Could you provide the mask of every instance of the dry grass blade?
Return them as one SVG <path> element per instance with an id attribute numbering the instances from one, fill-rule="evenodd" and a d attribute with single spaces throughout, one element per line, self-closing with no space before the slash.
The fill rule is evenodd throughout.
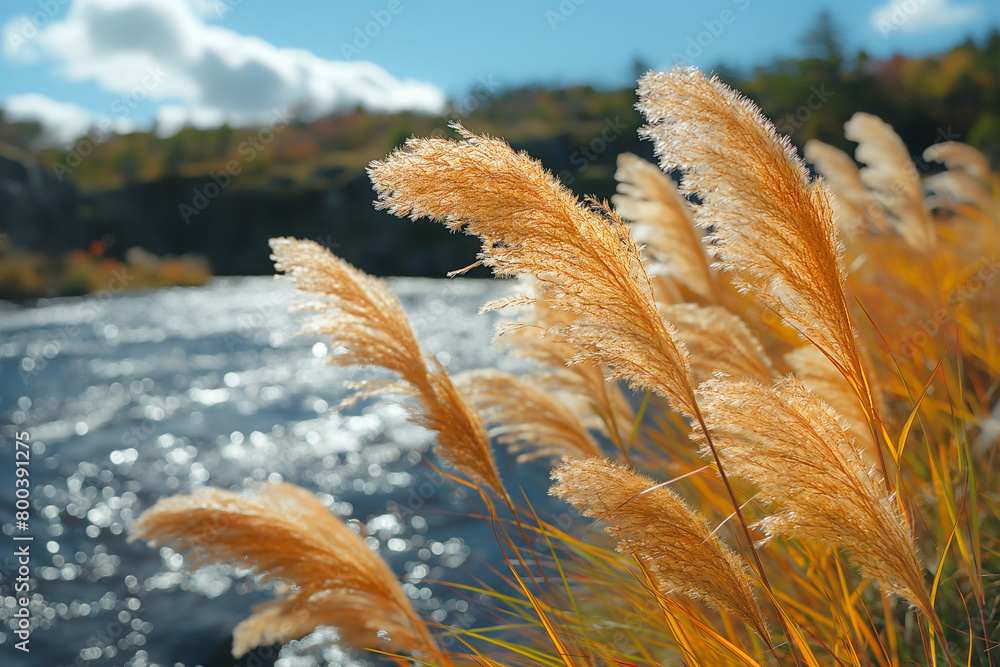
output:
<path id="1" fill-rule="evenodd" d="M 867 164 L 860 171 L 861 180 L 874 191 L 891 216 L 891 224 L 910 246 L 921 251 L 929 251 L 934 247 L 936 239 L 933 221 L 923 202 L 923 190 L 920 177 L 903 142 L 889 125 L 874 115 L 858 112 L 845 124 L 845 137 L 858 143 L 855 153 L 858 161 Z"/>
<path id="2" fill-rule="evenodd" d="M 431 657 L 439 651 L 386 564 L 366 547 L 364 541 L 307 490 L 290 484 L 262 485 L 253 497 L 213 488 L 202 489 L 191 495 L 162 499 L 132 524 L 133 539 L 145 539 L 153 545 L 167 544 L 190 555 L 189 568 L 205 563 L 228 563 L 251 570 L 265 582 L 278 582 L 282 597 L 260 608 L 235 629 L 233 654 L 239 656 L 258 646 L 299 638 L 321 625 L 336 626 L 343 641 L 353 647 L 400 650 Z"/>
<path id="3" fill-rule="evenodd" d="M 790 325 L 822 348 L 858 387 L 859 397 L 866 391 L 853 330 L 843 291 L 842 247 L 836 236 L 829 190 L 823 182 L 810 183 L 806 168 L 786 138 L 778 136 L 773 126 L 751 102 L 715 79 L 707 79 L 695 69 L 676 69 L 668 73 L 648 74 L 640 80 L 638 107 L 649 123 L 640 132 L 653 140 L 664 170 L 681 169 L 683 194 L 696 193 L 703 200 L 696 219 L 699 224 L 713 227 L 711 247 L 723 268 L 736 274 L 735 283 L 778 313 Z"/>
<path id="4" fill-rule="evenodd" d="M 714 302 L 714 277 L 710 269 L 701 240 L 701 234 L 693 224 L 690 204 L 679 195 L 673 182 L 656 166 L 629 152 L 618 155 L 616 177 L 618 193 L 611 200 L 621 216 L 631 222 L 632 236 L 638 242 L 645 244 L 645 253 L 654 261 L 650 268 L 651 273 L 668 277 L 686 286 L 693 292 L 707 301 Z"/>
<path id="5" fill-rule="evenodd" d="M 304 332 L 328 336 L 333 345 L 348 348 L 346 353 L 327 357 L 331 364 L 343 365 L 375 365 L 397 373 L 400 383 L 361 383 L 355 398 L 388 393 L 408 393 L 419 400 L 421 410 L 414 416 L 417 422 L 438 434 L 436 451 L 442 459 L 477 483 L 488 487 L 501 496 L 505 495 L 480 416 L 453 385 L 445 369 L 432 357 L 423 352 L 399 302 L 383 282 L 358 270 L 312 241 L 279 238 L 270 240 L 276 268 L 293 281 L 298 289 L 314 297 L 299 308 L 318 313 L 306 325 Z"/>
<path id="6" fill-rule="evenodd" d="M 814 139 L 806 143 L 803 150 L 805 159 L 814 165 L 817 171 L 823 175 L 837 199 L 839 205 L 834 216 L 839 228 L 849 239 L 864 231 L 871 228 L 881 232 L 888 232 L 889 228 L 885 216 L 884 207 L 872 195 L 861 179 L 858 168 L 852 158 L 841 150 Z"/>
<path id="7" fill-rule="evenodd" d="M 740 318 L 727 309 L 716 306 L 700 306 L 693 304 L 677 304 L 660 307 L 665 318 L 673 324 L 689 352 L 692 371 L 697 382 L 701 382 L 719 372 L 729 375 L 765 380 L 772 378 L 774 374 L 773 366 L 759 341 Z"/>
<path id="8" fill-rule="evenodd" d="M 662 593 L 667 594 L 678 593 L 731 613 L 755 630 L 763 638 L 768 639 L 766 626 L 753 595 L 746 569 L 741 559 L 712 534 L 705 520 L 682 501 L 673 491 L 626 467 L 603 459 L 591 458 L 565 461 L 551 473 L 556 481 L 549 493 L 570 503 L 588 517 L 611 522 L 606 532 L 620 538 L 619 551 L 635 557 L 653 574 Z"/>
<path id="9" fill-rule="evenodd" d="M 570 397 L 560 396 L 544 388 L 532 377 L 523 378 L 495 370 L 478 370 L 460 374 L 454 379 L 463 393 L 469 396 L 488 424 L 493 424 L 488 433 L 515 454 L 519 463 L 547 456 L 565 456 L 580 457 L 601 455 L 600 448 L 579 418 L 581 405 L 573 406 L 566 402 Z"/>
<path id="10" fill-rule="evenodd" d="M 760 490 L 759 499 L 778 504 L 776 512 L 758 523 L 769 539 L 781 535 L 792 535 L 846 548 L 863 573 L 878 580 L 885 590 L 903 595 L 929 616 L 933 616 L 920 565 L 908 526 L 893 497 L 886 490 L 878 473 L 870 466 L 849 432 L 849 426 L 832 408 L 791 377 L 767 386 L 748 380 L 723 378 L 708 381 L 699 387 L 699 400 L 716 447 L 730 471 L 750 481 Z"/>
<path id="11" fill-rule="evenodd" d="M 462 141 L 412 138 L 383 162 L 372 162 L 368 172 L 380 196 L 377 206 L 399 216 L 428 217 L 444 221 L 450 229 L 462 229 L 483 239 L 481 260 L 499 276 L 535 275 L 540 296 L 553 306 L 575 314 L 573 324 L 552 326 L 546 334 L 577 349 L 575 360 L 588 359 L 609 365 L 612 379 L 625 378 L 631 385 L 649 388 L 672 400 L 680 410 L 690 413 L 695 407 L 686 353 L 669 325 L 665 324 L 657 311 L 648 276 L 627 227 L 613 211 L 595 202 L 585 207 L 539 163 L 500 140 L 472 134 L 457 125 Z"/>

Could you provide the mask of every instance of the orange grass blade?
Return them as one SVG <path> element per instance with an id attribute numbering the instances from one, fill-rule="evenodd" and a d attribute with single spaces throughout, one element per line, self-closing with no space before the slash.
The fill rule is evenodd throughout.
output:
<path id="1" fill-rule="evenodd" d="M 681 614 L 696 628 L 714 641 L 748 667 L 763 667 L 760 663 L 738 646 L 725 637 L 721 635 L 711 626 L 692 614 L 676 601 L 664 596 L 657 596 L 658 600 L 662 598 L 663 604 Z"/>
<path id="2" fill-rule="evenodd" d="M 943 548 L 939 550 L 940 558 L 939 563 L 934 577 L 930 591 L 930 597 L 932 604 L 936 601 L 936 596 L 944 569 L 943 565 L 952 544 L 957 533 L 958 524 L 956 523 L 953 527 Z"/>
<path id="3" fill-rule="evenodd" d="M 647 569 L 644 567 L 640 559 L 636 558 L 635 561 L 642 572 L 646 580 L 647 589 L 654 598 L 674 638 L 686 659 L 690 661 L 694 664 L 699 664 L 694 652 L 694 650 L 685 630 L 673 615 L 666 607 L 666 601 L 664 597 L 656 594 L 655 583 Z M 683 610 L 685 614 L 687 610 Z"/>
<path id="4" fill-rule="evenodd" d="M 889 658 L 893 667 L 899 667 L 899 639 L 896 630 L 895 624 L 891 622 L 886 622 L 886 633 L 889 644 Z M 883 613 L 886 619 L 892 619 L 891 608 L 891 600 L 888 594 L 884 591 L 880 591 L 880 595 L 883 608 Z M 881 650 L 885 651 L 884 646 Z"/>
<path id="5" fill-rule="evenodd" d="M 543 607 L 525 584 L 510 561 L 504 554 L 512 573 L 525 596 L 527 597 L 544 627 L 547 635 L 555 648 L 563 664 L 567 667 L 574 667 L 574 663 L 570 659 L 570 655 L 566 649 L 562 641 L 557 634 Z"/>

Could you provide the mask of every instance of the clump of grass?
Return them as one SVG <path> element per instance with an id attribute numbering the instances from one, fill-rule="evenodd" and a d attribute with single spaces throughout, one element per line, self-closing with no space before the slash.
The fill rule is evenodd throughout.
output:
<path id="1" fill-rule="evenodd" d="M 1000 183 L 977 152 L 954 143 L 928 149 L 948 169 L 922 182 L 893 130 L 873 116 L 857 115 L 845 128 L 866 168 L 823 144 L 810 143 L 805 154 L 828 179 L 813 179 L 792 147 L 747 99 L 692 69 L 643 76 L 639 103 L 662 167 L 681 171 L 680 193 L 700 200 L 695 208 L 678 195 L 669 178 L 632 155 L 620 159 L 618 207 L 576 198 L 536 161 L 498 140 L 454 126 L 459 139 L 416 139 L 369 169 L 382 207 L 400 216 L 431 217 L 483 240 L 479 260 L 500 276 L 517 276 L 520 292 L 485 307 L 520 309 L 519 319 L 502 327 L 500 339 L 540 366 L 524 379 L 485 369 L 452 378 L 421 348 L 394 296 L 380 283 L 307 241 L 273 240 L 276 264 L 310 298 L 301 307 L 315 314 L 305 329 L 348 349 L 332 363 L 377 365 L 396 374 L 397 380 L 357 386 L 361 396 L 397 394 L 414 398 L 413 419 L 437 433 L 439 458 L 505 502 L 511 513 L 505 521 L 487 506 L 508 561 L 512 591 L 482 590 L 515 620 L 498 628 L 448 628 L 463 648 L 444 650 L 401 597 L 389 571 L 370 551 L 335 540 L 310 548 L 309 524 L 325 535 L 345 531 L 305 490 L 284 486 L 261 501 L 211 489 L 160 503 L 136 522 L 135 535 L 190 550 L 196 559 L 242 563 L 284 584 L 279 601 L 238 632 L 238 646 L 291 639 L 326 623 L 340 628 L 348 645 L 371 646 L 364 633 L 383 628 L 395 642 L 392 649 L 431 665 L 470 660 L 493 665 L 619 664 L 810 665 L 991 664 L 998 630 L 1000 523 L 996 469 L 1000 376 L 1000 262 Z M 568 529 L 516 505 L 495 471 L 490 435 L 528 466 L 555 463 L 551 491 L 590 520 Z M 276 561 L 243 528 L 269 522 L 288 530 L 288 539 L 304 545 L 293 560 Z M 385 602 L 359 630 L 356 619 L 322 605 L 347 591 Z M 201 515 L 238 517 L 235 530 L 213 536 Z M 646 395 L 638 411 L 628 404 L 618 379 Z M 288 600 L 319 600 L 319 607 L 298 606 L 278 631 Z M 311 510 L 285 517 L 283 497 Z M 610 540 L 589 526 L 603 521 Z M 632 230 L 650 244 L 645 255 Z"/>

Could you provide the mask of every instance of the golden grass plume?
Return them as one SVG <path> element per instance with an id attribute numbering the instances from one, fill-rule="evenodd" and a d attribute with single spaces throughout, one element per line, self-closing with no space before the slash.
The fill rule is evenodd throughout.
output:
<path id="1" fill-rule="evenodd" d="M 664 170 L 682 170 L 681 193 L 698 195 L 702 200 L 695 221 L 711 228 L 710 247 L 724 269 L 734 273 L 733 281 L 741 290 L 749 291 L 797 331 L 825 351 L 858 388 L 859 398 L 866 390 L 853 329 L 843 290 L 842 246 L 836 236 L 830 190 L 822 181 L 811 182 L 805 166 L 787 139 L 779 135 L 754 104 L 716 79 L 709 79 L 693 68 L 677 68 L 667 73 L 649 73 L 639 81 L 639 108 L 649 123 L 639 132 L 652 140 Z"/>
<path id="2" fill-rule="evenodd" d="M 815 347 L 807 345 L 795 349 L 785 355 L 785 359 L 794 372 L 798 381 L 826 402 L 850 425 L 851 435 L 855 437 L 870 461 L 877 461 L 876 444 L 866 416 L 849 384 L 828 359 Z"/>
<path id="3" fill-rule="evenodd" d="M 847 239 L 869 230 L 873 230 L 885 233 L 889 231 L 884 208 L 876 199 L 861 179 L 858 168 L 853 159 L 843 151 L 813 138 L 806 143 L 803 149 L 804 158 L 814 165 L 817 171 L 823 175 L 837 199 L 837 205 L 834 217 L 839 229 Z"/>
<path id="4" fill-rule="evenodd" d="M 695 304 L 686 303 L 661 306 L 661 311 L 666 319 L 674 326 L 689 352 L 692 372 L 698 383 L 720 372 L 729 375 L 767 380 L 774 376 L 774 368 L 761 343 L 740 318 L 727 309 L 717 306 L 700 306 Z"/>
<path id="5" fill-rule="evenodd" d="M 535 378 L 518 376 L 490 369 L 462 372 L 455 379 L 456 385 L 469 397 L 491 427 L 488 433 L 517 457 L 517 462 L 525 462 L 547 456 L 568 457 L 600 456 L 601 449 L 579 417 L 586 412 L 583 405 L 573 405 L 573 396 L 560 395 L 539 385 Z"/>
<path id="6" fill-rule="evenodd" d="M 590 413 L 580 416 L 586 427 L 604 431 L 619 448 L 624 448 L 635 417 L 634 412 L 620 385 L 606 379 L 609 374 L 602 364 L 594 360 L 577 360 L 574 364 L 569 361 L 578 354 L 575 348 L 561 340 L 546 336 L 545 332 L 556 326 L 566 327 L 572 326 L 574 319 L 573 313 L 558 309 L 544 299 L 538 297 L 534 279 L 529 276 L 521 276 L 514 290 L 534 298 L 523 306 L 517 320 L 501 323 L 496 340 L 503 342 L 513 354 L 540 364 L 543 370 L 533 373 L 540 385 L 557 392 L 577 397 L 577 401 L 589 405 Z"/>
<path id="7" fill-rule="evenodd" d="M 343 642 L 354 647 L 404 651 L 429 657 L 440 652 L 387 565 L 365 545 L 363 540 L 307 490 L 292 484 L 264 484 L 252 496 L 213 488 L 160 500 L 131 524 L 132 539 L 144 539 L 152 545 L 168 545 L 188 555 L 188 568 L 207 563 L 226 563 L 251 570 L 264 583 L 278 583 L 279 598 L 263 605 L 234 629 L 233 654 L 238 657 L 255 647 L 299 638 L 323 625 L 335 626 Z"/>
<path id="8" fill-rule="evenodd" d="M 814 539 L 829 545 L 846 548 L 863 573 L 878 580 L 885 590 L 903 595 L 930 617 L 934 615 L 923 580 L 922 570 L 906 520 L 875 469 L 868 463 L 849 431 L 849 425 L 828 405 L 791 376 L 767 386 L 747 379 L 720 378 L 707 381 L 699 387 L 699 400 L 715 444 L 729 471 L 750 481 L 758 488 L 761 502 L 777 504 L 775 512 L 757 523 L 769 539 L 783 535 Z M 692 437 L 701 441 L 701 434 L 695 432 Z"/>
<path id="9" fill-rule="evenodd" d="M 960 170 L 983 182 L 988 182 L 991 176 L 991 171 L 988 160 L 980 151 L 965 143 L 954 141 L 942 141 L 934 144 L 925 149 L 923 156 L 925 160 L 941 162 L 950 170 Z"/>
<path id="10" fill-rule="evenodd" d="M 950 141 L 933 144 L 924 151 L 923 158 L 928 161 L 941 162 L 947 167 L 945 171 L 924 179 L 924 187 L 939 193 L 937 197 L 929 197 L 925 199 L 926 208 L 943 207 L 948 208 L 958 213 L 962 212 L 955 204 L 971 204 L 984 214 L 985 219 L 995 218 L 1000 207 L 993 199 L 991 191 L 991 172 L 985 156 L 973 147 L 960 142 Z"/>
<path id="11" fill-rule="evenodd" d="M 936 236 L 933 220 L 924 206 L 921 179 L 905 145 L 889 124 L 872 114 L 857 112 L 845 125 L 845 137 L 858 143 L 855 153 L 857 160 L 867 165 L 860 170 L 860 178 L 875 194 L 879 202 L 883 204 L 893 227 L 911 247 L 921 251 L 928 251 L 935 246 Z"/>
<path id="12" fill-rule="evenodd" d="M 552 472 L 553 484 L 549 493 L 573 505 L 587 517 L 610 522 L 607 533 L 620 539 L 618 548 L 621 553 L 635 557 L 654 577 L 661 592 L 665 594 L 678 593 L 723 610 L 742 620 L 763 638 L 768 639 L 767 627 L 755 600 L 744 562 L 710 531 L 705 519 L 689 507 L 676 493 L 625 466 L 598 458 L 566 460 Z"/>
<path id="13" fill-rule="evenodd" d="M 433 356 L 423 352 L 399 301 L 383 282 L 360 271 L 313 241 L 278 238 L 270 240 L 276 269 L 281 271 L 312 299 L 300 305 L 298 309 L 318 313 L 303 327 L 306 333 L 324 335 L 336 346 L 348 348 L 346 353 L 327 357 L 330 363 L 343 366 L 374 365 L 396 372 L 400 382 L 364 382 L 354 386 L 359 390 L 351 400 L 388 393 L 407 394 L 416 397 L 421 405 L 414 420 L 437 434 L 436 451 L 440 458 L 476 482 L 491 489 L 501 496 L 505 495 L 480 415 L 455 387 L 445 369 Z"/>
<path id="14" fill-rule="evenodd" d="M 631 222 L 632 237 L 638 242 L 645 244 L 644 252 L 651 258 L 650 272 L 677 281 L 708 302 L 715 302 L 714 285 L 715 279 L 710 268 L 701 239 L 701 232 L 693 224 L 690 204 L 680 196 L 672 180 L 655 165 L 629 152 L 618 155 L 616 177 L 618 194 L 612 196 L 612 202 L 619 214 Z"/>
<path id="15" fill-rule="evenodd" d="M 648 275 L 627 226 L 612 209 L 596 202 L 584 205 L 536 161 L 500 140 L 473 134 L 456 124 L 461 141 L 413 138 L 383 161 L 372 162 L 368 170 L 379 196 L 377 206 L 398 216 L 427 217 L 443 221 L 450 228 L 480 236 L 483 242 L 480 258 L 498 276 L 534 275 L 540 296 L 553 306 L 575 314 L 572 324 L 551 326 L 545 334 L 578 349 L 573 361 L 588 359 L 609 365 L 611 379 L 623 378 L 633 386 L 649 388 L 672 400 L 679 409 L 690 414 L 696 408 L 686 351 L 657 311 Z M 526 301 L 515 298 L 497 301 L 494 307 Z"/>

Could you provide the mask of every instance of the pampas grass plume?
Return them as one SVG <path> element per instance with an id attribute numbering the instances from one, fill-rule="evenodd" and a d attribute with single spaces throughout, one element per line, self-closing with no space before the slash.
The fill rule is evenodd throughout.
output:
<path id="1" fill-rule="evenodd" d="M 775 512 L 758 523 L 769 539 L 783 535 L 812 539 L 832 546 L 846 548 L 863 573 L 878 580 L 884 590 L 904 596 L 929 616 L 934 615 L 909 527 L 896 502 L 850 432 L 849 426 L 831 407 L 791 377 L 766 385 L 747 379 L 717 378 L 701 384 L 698 398 L 717 449 L 729 470 L 754 484 L 763 503 L 775 503 Z M 701 440 L 698 432 L 691 437 Z"/>
<path id="2" fill-rule="evenodd" d="M 276 269 L 284 272 L 299 290 L 311 296 L 299 309 L 318 313 L 306 325 L 304 332 L 328 336 L 332 346 L 345 346 L 347 353 L 327 357 L 330 363 L 341 365 L 375 365 L 396 373 L 400 381 L 391 383 L 365 382 L 355 385 L 360 391 L 346 402 L 387 393 L 408 394 L 418 399 L 421 409 L 415 416 L 417 422 L 437 433 L 436 451 L 441 458 L 474 481 L 491 489 L 501 496 L 505 494 L 480 416 L 453 384 L 445 369 L 434 357 L 423 352 L 400 303 L 384 283 L 356 269 L 315 242 L 280 238 L 270 240 Z"/>
<path id="3" fill-rule="evenodd" d="M 131 524 L 132 539 L 144 539 L 152 545 L 168 545 L 188 554 L 188 568 L 207 563 L 228 563 L 251 570 L 263 583 L 276 582 L 281 597 L 260 607 L 234 630 L 233 654 L 238 657 L 258 646 L 288 642 L 311 632 L 319 625 L 334 626 L 344 642 L 353 647 L 399 650 L 426 656 L 440 653 L 385 562 L 367 548 L 363 540 L 307 490 L 291 484 L 265 484 L 251 496 L 207 487 L 190 495 L 162 499 Z"/>
<path id="4" fill-rule="evenodd" d="M 729 375 L 748 377 L 765 381 L 774 375 L 774 367 L 759 341 L 740 318 L 727 309 L 716 306 L 702 306 L 686 303 L 661 306 L 661 311 L 666 319 L 674 326 L 689 352 L 691 368 L 697 382 L 701 382 L 720 372 Z"/>
<path id="5" fill-rule="evenodd" d="M 676 493 L 625 466 L 597 458 L 566 460 L 552 472 L 553 484 L 549 493 L 571 504 L 588 517 L 609 522 L 608 533 L 619 538 L 618 551 L 636 558 L 654 577 L 661 593 L 685 595 L 732 614 L 748 625 L 763 638 L 768 639 L 767 627 L 754 598 L 744 563 L 711 532 L 705 520 L 683 502 Z"/>
<path id="6" fill-rule="evenodd" d="M 629 152 L 618 155 L 616 177 L 618 194 L 612 196 L 612 202 L 620 215 L 631 222 L 632 236 L 639 242 L 645 244 L 645 252 L 653 261 L 651 272 L 682 283 L 698 296 L 709 302 L 715 301 L 714 278 L 701 242 L 701 233 L 693 224 L 690 204 L 680 196 L 672 180 L 656 166 Z"/>
<path id="7" fill-rule="evenodd" d="M 863 395 L 866 386 L 843 288 L 842 246 L 836 236 L 830 190 L 821 182 L 810 182 L 806 167 L 786 138 L 780 136 L 756 106 L 716 79 L 708 79 L 695 69 L 676 68 L 668 73 L 649 73 L 639 81 L 639 108 L 649 123 L 640 132 L 652 140 L 664 170 L 681 169 L 681 192 L 703 198 L 695 221 L 712 228 L 711 247 L 722 268 L 733 273 L 735 285 L 750 292 L 806 338 L 823 349 Z"/>
<path id="8" fill-rule="evenodd" d="M 892 128 L 880 118 L 871 114 L 858 112 L 844 125 L 846 138 L 858 143 L 855 153 L 857 160 L 867 165 L 860 170 L 860 178 L 878 197 L 892 216 L 892 223 L 896 230 L 911 247 L 924 252 L 934 249 L 936 237 L 933 221 L 923 202 L 923 188 L 920 177 L 905 145 Z"/>
<path id="9" fill-rule="evenodd" d="M 567 456 L 580 457 L 600 455 L 601 449 L 581 420 L 580 415 L 585 413 L 585 407 L 565 395 L 561 397 L 554 392 L 541 387 L 534 378 L 517 376 L 499 371 L 485 369 L 462 373 L 455 378 L 456 384 L 470 399 L 491 426 L 488 433 L 517 457 L 517 462 L 525 462 L 547 456 Z"/>
<path id="10" fill-rule="evenodd" d="M 849 239 L 871 229 L 884 233 L 889 231 L 888 224 L 885 218 L 885 208 L 876 199 L 861 179 L 859 171 L 853 159 L 841 150 L 817 140 L 813 139 L 806 142 L 803 151 L 805 159 L 814 165 L 817 171 L 823 175 L 837 199 L 838 206 L 834 217 L 841 232 Z"/>
<path id="11" fill-rule="evenodd" d="M 603 364 L 591 359 L 577 359 L 571 362 L 578 354 L 576 349 L 564 341 L 544 333 L 558 327 L 571 327 L 574 321 L 574 314 L 557 308 L 537 296 L 535 281 L 529 276 L 522 276 L 514 289 L 529 297 L 529 302 L 524 305 L 517 320 L 501 323 L 497 337 L 513 354 L 540 364 L 542 368 L 533 374 L 539 385 L 563 395 L 574 397 L 574 402 L 587 405 L 590 409 L 580 418 L 587 428 L 603 430 L 619 448 L 623 449 L 635 417 L 634 412 L 619 384 L 606 380 L 609 374 Z"/>
<path id="12" fill-rule="evenodd" d="M 657 311 L 648 275 L 626 224 L 609 208 L 595 201 L 584 206 L 539 163 L 500 140 L 474 134 L 455 124 L 461 141 L 413 138 L 383 161 L 371 163 L 368 172 L 379 195 L 377 206 L 398 216 L 427 217 L 443 221 L 451 230 L 462 230 L 482 238 L 481 260 L 499 276 L 534 275 L 539 296 L 553 306 L 574 314 L 573 324 L 551 327 L 546 334 L 579 350 L 573 361 L 587 359 L 609 365 L 611 379 L 623 378 L 633 386 L 649 388 L 672 400 L 680 410 L 689 414 L 696 408 L 686 351 Z M 497 308 L 512 301 L 500 300 Z"/>

